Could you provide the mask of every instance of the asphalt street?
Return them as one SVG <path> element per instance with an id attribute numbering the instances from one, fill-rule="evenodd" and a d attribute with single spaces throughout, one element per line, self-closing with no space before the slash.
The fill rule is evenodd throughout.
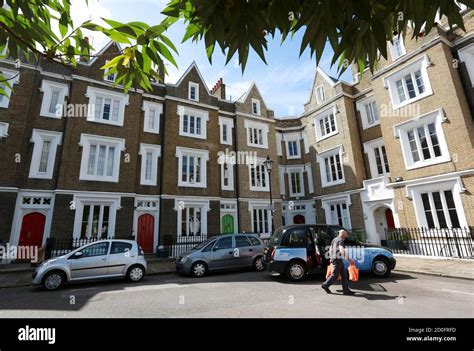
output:
<path id="1" fill-rule="evenodd" d="M 474 285 L 472 281 L 466 280 L 396 272 L 384 280 L 362 275 L 359 282 L 351 284 L 352 289 L 358 293 L 354 296 L 343 296 L 339 282 L 332 287 L 333 294 L 328 295 L 320 287 L 323 278 L 319 276 L 313 277 L 302 283 L 291 283 L 282 277 L 263 272 L 231 272 L 210 275 L 199 279 L 169 274 L 146 277 L 141 283 L 133 284 L 122 281 L 99 282 L 68 286 L 56 292 L 49 292 L 33 287 L 25 287 L 0 289 L 0 318 L 18 317 L 43 318 L 66 317 L 278 317 L 401 317 L 405 318 L 426 317 L 474 317 Z"/>

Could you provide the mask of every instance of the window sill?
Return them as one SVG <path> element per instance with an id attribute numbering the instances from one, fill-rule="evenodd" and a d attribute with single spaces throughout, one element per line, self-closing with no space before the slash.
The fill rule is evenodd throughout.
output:
<path id="1" fill-rule="evenodd" d="M 371 124 L 364 124 L 363 126 L 363 130 L 365 130 L 369 129 L 373 127 L 379 126 L 380 124 L 380 120 L 376 122 Z"/>
<path id="2" fill-rule="evenodd" d="M 268 149 L 268 146 L 255 144 L 249 144 L 248 142 L 247 146 L 257 148 L 264 149 Z"/>
<path id="3" fill-rule="evenodd" d="M 269 192 L 269 188 L 264 188 L 250 187 L 250 191 L 259 192 Z"/>
<path id="4" fill-rule="evenodd" d="M 320 186 L 323 188 L 334 186 L 342 184 L 345 184 L 345 179 L 344 179 L 342 180 L 341 180 L 333 182 L 328 183 L 324 183 Z"/>
<path id="5" fill-rule="evenodd" d="M 93 118 L 88 118 L 87 121 L 90 122 L 102 124 L 110 125 L 114 126 L 123 127 L 123 121 L 119 121 L 115 122 L 104 120 L 97 120 Z"/>
<path id="6" fill-rule="evenodd" d="M 97 177 L 89 176 L 83 176 L 78 178 L 81 181 L 90 181 L 105 182 L 109 182 L 118 183 L 118 177 L 101 178 Z"/>
<path id="7" fill-rule="evenodd" d="M 296 155 L 298 156 L 288 156 L 287 158 L 288 160 L 295 159 L 301 159 L 301 155 Z"/>
<path id="8" fill-rule="evenodd" d="M 41 117 L 57 119 L 61 119 L 62 117 L 62 115 L 60 116 L 55 115 L 57 114 L 51 113 L 40 113 L 40 115 Z"/>
<path id="9" fill-rule="evenodd" d="M 336 131 L 325 135 L 325 136 L 320 137 L 315 141 L 318 142 L 319 142 L 323 140 L 327 139 L 333 136 L 338 134 L 339 133 L 337 129 Z"/>
<path id="10" fill-rule="evenodd" d="M 426 161 L 414 163 L 409 166 L 406 167 L 406 170 L 412 170 L 427 167 L 444 163 L 451 162 L 451 158 L 450 156 L 446 156 L 446 157 L 441 156 L 441 157 L 435 159 L 431 161 Z"/>
<path id="11" fill-rule="evenodd" d="M 198 183 L 192 183 L 178 182 L 178 187 L 196 188 L 207 188 L 206 184 Z"/>
<path id="12" fill-rule="evenodd" d="M 400 108 L 404 107 L 413 103 L 421 100 L 434 94 L 433 92 L 427 92 L 427 93 L 420 95 L 414 98 L 409 100 L 405 100 L 404 102 L 397 104 L 393 104 L 393 106 L 392 110 L 395 111 Z M 393 98 L 392 101 L 393 103 Z"/>
<path id="13" fill-rule="evenodd" d="M 196 139 L 206 140 L 206 136 L 202 135 L 186 133 L 182 132 L 181 131 L 179 135 L 184 137 L 188 137 Z"/>

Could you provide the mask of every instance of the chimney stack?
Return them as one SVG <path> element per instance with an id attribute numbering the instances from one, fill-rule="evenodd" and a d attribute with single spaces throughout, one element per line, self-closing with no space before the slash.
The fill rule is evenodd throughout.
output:
<path id="1" fill-rule="evenodd" d="M 80 56 L 79 60 L 82 62 L 88 62 L 90 58 L 90 49 L 88 49 L 87 52 L 88 56 L 87 57 L 82 55 Z M 89 45 L 89 37 L 84 37 L 84 41 L 86 41 Z"/>
<path id="2" fill-rule="evenodd" d="M 211 95 L 224 100 L 226 99 L 226 94 L 225 85 L 223 81 L 223 78 L 219 78 L 219 79 L 216 83 L 211 90 Z"/>

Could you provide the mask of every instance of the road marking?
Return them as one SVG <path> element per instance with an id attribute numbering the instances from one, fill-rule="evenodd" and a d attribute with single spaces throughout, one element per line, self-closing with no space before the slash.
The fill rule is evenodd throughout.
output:
<path id="1" fill-rule="evenodd" d="M 456 293 L 471 295 L 473 295 L 474 297 L 474 293 L 467 292 L 454 290 L 447 289 L 443 289 L 443 291 L 451 292 Z"/>

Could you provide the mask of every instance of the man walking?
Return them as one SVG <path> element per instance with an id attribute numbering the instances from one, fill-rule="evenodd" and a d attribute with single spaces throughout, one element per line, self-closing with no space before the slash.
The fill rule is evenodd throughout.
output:
<path id="1" fill-rule="evenodd" d="M 354 295 L 355 293 L 349 289 L 349 282 L 347 269 L 344 268 L 343 259 L 347 259 L 351 262 L 353 261 L 347 255 L 345 251 L 345 246 L 344 242 L 348 235 L 348 233 L 344 230 L 340 230 L 338 236 L 332 240 L 329 252 L 330 256 L 330 263 L 332 266 L 332 273 L 330 277 L 323 283 L 321 287 L 327 292 L 325 293 L 332 294 L 329 288 L 340 274 L 342 278 L 342 282 L 343 292 L 344 295 Z"/>

